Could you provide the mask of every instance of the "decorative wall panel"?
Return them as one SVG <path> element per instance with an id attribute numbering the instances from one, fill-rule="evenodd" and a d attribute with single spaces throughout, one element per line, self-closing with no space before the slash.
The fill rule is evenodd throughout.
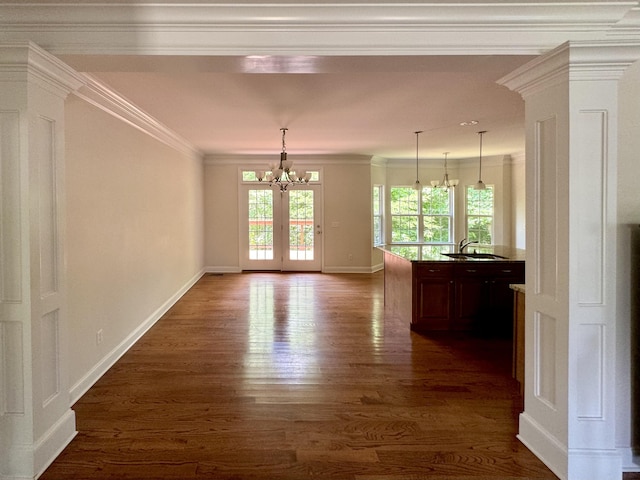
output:
<path id="1" fill-rule="evenodd" d="M 56 169 L 55 158 L 55 121 L 40 116 L 37 121 L 37 133 L 38 143 L 34 153 L 36 163 L 38 167 L 39 221 L 40 243 L 40 293 L 43 298 L 58 291 L 58 276 L 57 254 L 58 250 L 57 213 Z"/>
<path id="2" fill-rule="evenodd" d="M 60 389 L 60 362 L 59 339 L 59 325 L 58 310 L 55 310 L 43 316 L 41 320 L 41 329 L 40 352 L 42 380 L 42 389 L 43 407 L 58 394 Z"/>
<path id="3" fill-rule="evenodd" d="M 15 303 L 20 302 L 22 297 L 21 286 L 22 279 L 21 262 L 20 207 L 19 134 L 19 113 L 15 111 L 0 111 L 0 220 L 2 227 L 0 231 L 0 302 L 5 303 Z"/>
<path id="4" fill-rule="evenodd" d="M 539 200 L 537 215 L 537 236 L 538 242 L 536 256 L 536 267 L 539 273 L 537 277 L 536 293 L 549 296 L 555 298 L 557 283 L 557 242 L 558 221 L 557 188 L 558 176 L 557 167 L 557 121 L 555 117 L 536 122 L 536 147 L 537 157 L 536 161 L 537 169 L 536 195 Z"/>
<path id="5" fill-rule="evenodd" d="M 534 312 L 534 395 L 554 409 L 557 403 L 556 380 L 556 319 L 540 312 Z"/>
<path id="6" fill-rule="evenodd" d="M 576 384 L 578 390 L 576 395 L 577 405 L 577 417 L 583 419 L 602 419 L 604 407 L 604 326 L 596 324 L 579 325 L 577 332 L 577 342 L 580 346 L 579 356 L 576 360 L 577 379 Z"/>
<path id="7" fill-rule="evenodd" d="M 23 331 L 21 322 L 0 322 L 0 378 L 2 382 L 0 391 L 2 414 L 21 414 L 25 413 L 24 394 L 23 366 L 22 362 L 23 354 Z"/>
<path id="8" fill-rule="evenodd" d="M 607 114 L 603 111 L 580 111 L 578 118 L 581 129 L 587 133 L 588 142 L 578 142 L 579 156 L 572 165 L 576 168 L 579 181 L 571 186 L 576 189 L 578 203 L 582 211 L 589 214 L 578 216 L 578 231 L 576 237 L 579 259 L 577 263 L 578 273 L 576 279 L 578 283 L 578 302 L 581 304 L 602 305 L 604 296 L 604 277 L 605 224 L 606 206 L 605 193 L 607 155 L 606 157 Z"/>

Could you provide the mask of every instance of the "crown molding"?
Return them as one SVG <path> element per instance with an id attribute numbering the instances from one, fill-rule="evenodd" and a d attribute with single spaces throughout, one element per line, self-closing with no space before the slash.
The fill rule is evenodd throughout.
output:
<path id="1" fill-rule="evenodd" d="M 83 85 L 78 91 L 74 92 L 76 96 L 124 122 L 136 128 L 176 150 L 190 156 L 202 157 L 202 153 L 186 140 L 179 136 L 163 124 L 142 110 L 110 87 L 89 74 L 82 74 Z"/>
<path id="2" fill-rule="evenodd" d="M 554 85 L 571 80 L 618 80 L 629 65 L 640 59 L 640 39 L 620 41 L 614 40 L 581 42 L 575 41 L 567 42 L 526 64 L 498 80 L 497 83 L 519 93 L 524 97 L 529 96 Z"/>
<path id="3" fill-rule="evenodd" d="M 0 4 L 0 40 L 32 40 L 55 54 L 239 54 L 329 54 L 346 53 L 440 54 L 483 53 L 539 54 L 569 39 L 582 40 L 605 37 L 609 34 L 631 36 L 640 34 L 640 22 L 637 18 L 638 1 L 604 1 L 583 2 L 523 2 L 401 3 L 287 4 L 269 3 L 218 4 L 212 3 L 194 4 L 19 2 Z"/>
<path id="4" fill-rule="evenodd" d="M 216 165 L 256 166 L 265 167 L 270 164 L 279 162 L 279 151 L 274 151 L 273 155 L 265 154 L 232 154 L 226 155 L 208 154 L 204 156 L 204 164 L 210 166 Z M 305 154 L 299 155 L 289 152 L 289 159 L 293 161 L 295 165 L 355 165 L 371 165 L 372 161 L 372 157 L 364 155 L 357 155 L 349 154 L 341 155 L 337 154 L 333 155 L 321 155 Z"/>

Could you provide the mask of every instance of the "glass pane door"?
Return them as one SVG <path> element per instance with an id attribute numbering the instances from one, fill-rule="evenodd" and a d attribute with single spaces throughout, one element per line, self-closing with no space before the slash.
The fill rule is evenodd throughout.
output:
<path id="1" fill-rule="evenodd" d="M 258 187 L 251 185 L 242 185 L 240 212 L 241 218 L 240 245 L 241 269 L 246 270 L 321 271 L 321 215 L 320 190 L 319 186 L 299 186 L 283 194 L 279 190 L 268 187 Z"/>
<path id="2" fill-rule="evenodd" d="M 249 225 L 249 240 L 248 244 L 249 250 L 249 258 L 252 260 L 274 260 L 274 225 L 273 202 L 273 190 L 250 190 L 248 199 L 249 205 L 248 217 Z"/>
<path id="3" fill-rule="evenodd" d="M 240 217 L 240 265 L 243 270 L 281 270 L 282 259 L 281 250 L 282 227 L 281 216 L 281 201 L 279 192 L 269 188 L 249 186 L 243 185 L 241 193 L 239 209 Z"/>
<path id="4" fill-rule="evenodd" d="M 321 270 L 320 254 L 321 232 L 320 214 L 316 211 L 320 208 L 317 198 L 319 189 L 309 186 L 294 189 L 288 192 L 284 204 L 284 210 L 288 235 L 287 242 L 284 249 L 283 269 L 290 271 L 317 271 Z"/>

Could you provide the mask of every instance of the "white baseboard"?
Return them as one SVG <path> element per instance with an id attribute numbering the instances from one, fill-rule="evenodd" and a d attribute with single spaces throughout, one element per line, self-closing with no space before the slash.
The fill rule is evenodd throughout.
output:
<path id="1" fill-rule="evenodd" d="M 358 273 L 362 274 L 363 273 L 368 274 L 376 272 L 372 267 L 360 267 L 338 266 L 325 266 L 322 271 L 322 273 Z"/>
<path id="2" fill-rule="evenodd" d="M 127 351 L 199 280 L 205 274 L 204 268 L 194 276 L 163 304 L 146 319 L 118 345 L 101 360 L 70 389 L 71 406 L 82 397 Z"/>
<path id="3" fill-rule="evenodd" d="M 618 448 L 618 450 L 621 454 L 622 458 L 622 468 L 623 472 L 640 472 L 640 455 L 635 455 L 632 448 L 628 447 L 626 448 Z"/>
<path id="4" fill-rule="evenodd" d="M 519 431 L 517 438 L 530 450 L 556 475 L 562 480 L 567 480 L 568 462 L 567 447 L 551 435 L 530 416 L 525 412 L 520 414 L 519 421 Z"/>
<path id="5" fill-rule="evenodd" d="M 208 266 L 203 269 L 207 273 L 241 273 L 242 271 L 241 267 L 235 266 Z"/>
<path id="6" fill-rule="evenodd" d="M 622 478 L 622 471 L 640 471 L 640 470 L 625 470 L 631 465 L 625 465 L 625 461 L 629 464 L 633 455 L 629 452 L 630 457 L 625 460 L 625 456 L 621 449 L 569 449 L 543 428 L 530 416 L 525 413 L 520 414 L 518 439 L 528 448 L 555 474 L 562 480 L 609 479 L 617 479 Z M 640 467 L 637 463 L 636 468 Z"/>
<path id="7" fill-rule="evenodd" d="M 36 474 L 35 478 L 39 477 L 60 454 L 77 434 L 75 418 L 75 412 L 69 409 L 38 441 L 35 447 L 35 464 Z"/>
<path id="8" fill-rule="evenodd" d="M 384 268 L 384 263 L 370 267 L 361 267 L 339 266 L 324 267 L 321 273 L 374 273 Z M 204 268 L 204 272 L 209 273 L 217 273 L 221 274 L 226 273 L 242 273 L 242 269 L 240 267 L 230 266 L 208 266 Z"/>
<path id="9" fill-rule="evenodd" d="M 377 264 L 372 266 L 372 273 L 374 273 L 384 269 L 384 262 Z"/>
<path id="10" fill-rule="evenodd" d="M 40 476 L 77 434 L 75 427 L 75 414 L 70 408 L 64 415 L 39 438 L 35 444 L 23 445 L 10 444 L 6 453 L 6 458 L 5 473 L 0 475 L 0 480 L 32 480 Z"/>

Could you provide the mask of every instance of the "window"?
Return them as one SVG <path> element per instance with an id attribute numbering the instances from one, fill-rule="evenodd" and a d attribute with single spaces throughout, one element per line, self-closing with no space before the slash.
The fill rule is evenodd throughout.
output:
<path id="1" fill-rule="evenodd" d="M 477 190 L 472 186 L 467 186 L 466 195 L 466 210 L 467 214 L 466 223 L 468 240 L 477 242 L 481 245 L 491 245 L 493 240 L 494 193 L 493 186 L 487 185 L 486 189 L 482 190 Z"/>
<path id="2" fill-rule="evenodd" d="M 444 189 L 428 187 L 422 189 L 422 207 L 423 229 L 423 243 L 449 243 L 451 240 L 451 226 L 452 222 L 451 205 L 451 197 L 450 192 Z"/>
<path id="3" fill-rule="evenodd" d="M 390 207 L 391 211 L 391 223 L 392 243 L 417 243 L 419 240 L 418 227 L 419 213 L 418 191 L 410 187 L 391 187 L 390 193 L 391 195 Z"/>
<path id="4" fill-rule="evenodd" d="M 373 218 L 372 222 L 373 228 L 373 242 L 374 246 L 381 245 L 384 243 L 383 226 L 383 185 L 373 185 L 372 200 L 372 208 Z"/>
<path id="5" fill-rule="evenodd" d="M 442 244 L 451 243 L 452 233 L 452 191 L 430 187 L 426 187 L 421 190 L 416 190 L 411 187 L 391 187 L 391 219 L 392 243 L 425 243 Z"/>

